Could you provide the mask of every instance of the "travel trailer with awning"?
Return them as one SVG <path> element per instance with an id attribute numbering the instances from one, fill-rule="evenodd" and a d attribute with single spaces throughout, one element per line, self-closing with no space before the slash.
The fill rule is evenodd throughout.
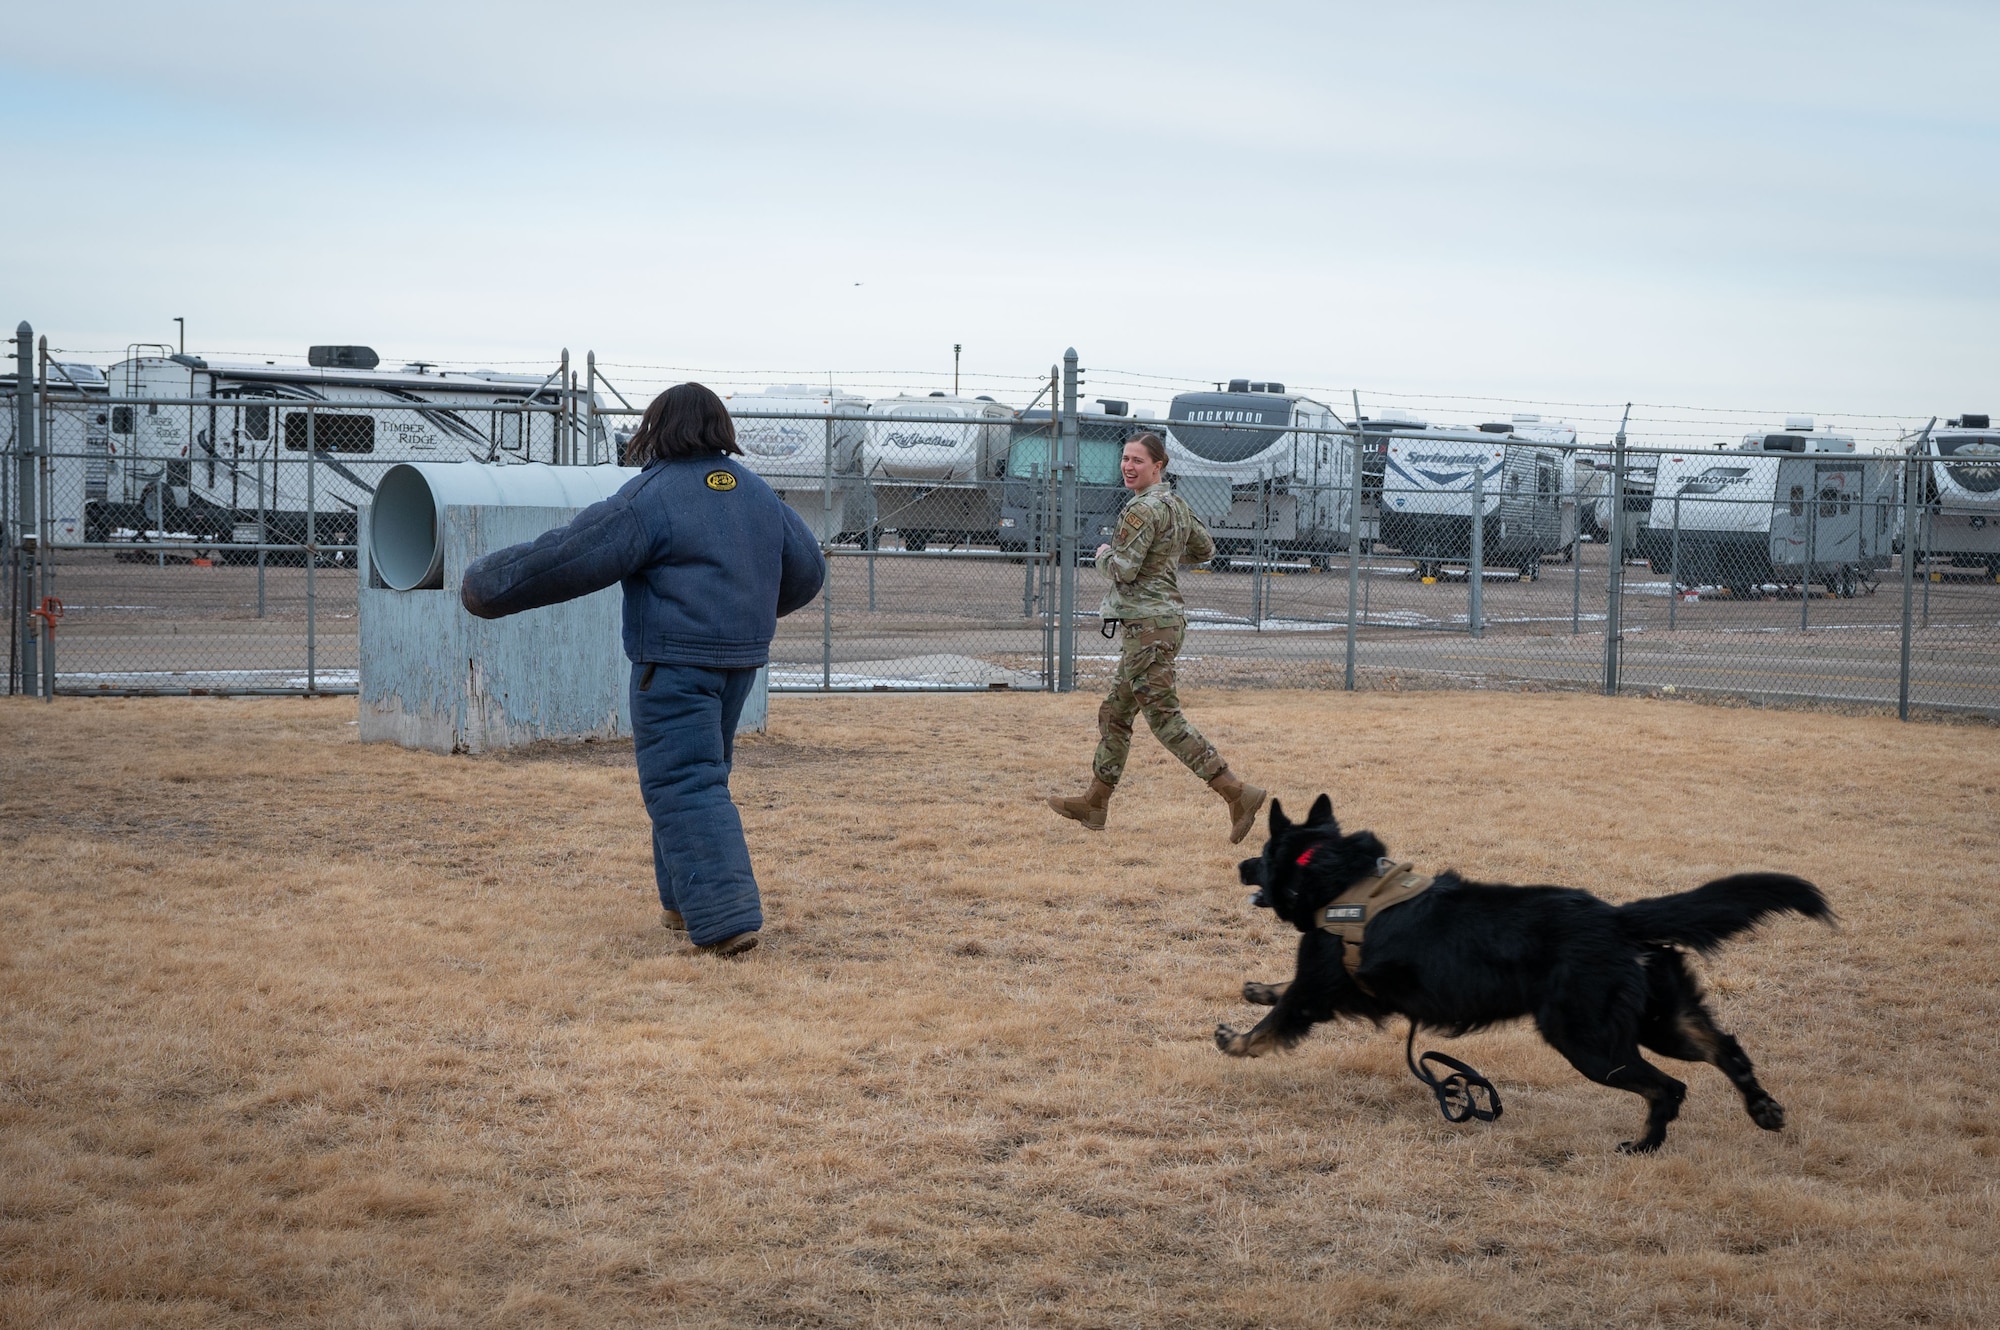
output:
<path id="1" fill-rule="evenodd" d="M 1382 497 L 1381 542 L 1416 560 L 1419 573 L 1433 573 L 1440 564 L 1465 562 L 1471 558 L 1476 484 L 1482 560 L 1489 566 L 1515 566 L 1529 581 L 1539 577 L 1541 559 L 1565 550 L 1575 540 L 1574 519 L 1565 520 L 1567 490 L 1574 484 L 1570 450 L 1576 435 L 1569 425 L 1524 415 L 1507 422 L 1486 423 L 1469 430 L 1432 426 L 1422 431 L 1407 427 L 1392 434 L 1387 441 Z"/>
<path id="2" fill-rule="evenodd" d="M 442 370 L 427 361 L 383 371 L 373 350 L 357 346 L 312 347 L 306 367 L 175 354 L 139 354 L 113 365 L 107 375 L 111 396 L 104 497 L 86 504 L 86 525 L 91 541 L 182 536 L 215 544 L 305 541 L 309 524 L 318 545 L 352 544 L 359 511 L 388 467 L 403 461 L 615 462 L 601 419 L 560 382 L 560 371 L 537 375 Z"/>
<path id="3" fill-rule="evenodd" d="M 1924 547 L 1933 558 L 1942 557 L 1956 564 L 1983 567 L 1989 576 L 2000 578 L 2000 432 L 1993 429 L 1989 414 L 1965 414 L 1912 440 L 1912 446 L 1928 464 L 1922 466 L 1919 499 L 1925 511 Z"/>
<path id="4" fill-rule="evenodd" d="M 1755 596 L 1767 585 L 1821 582 L 1839 595 L 1853 595 L 1864 573 L 1887 564 L 1898 529 L 1894 463 L 1854 455 L 1854 438 L 1817 429 L 1811 417 L 1792 417 L 1784 428 L 1745 435 L 1734 450 L 1660 455 L 1643 550 L 1654 572 L 1675 574 L 1681 584 L 1726 586 L 1736 595 Z"/>
<path id="5" fill-rule="evenodd" d="M 1282 382 L 1236 379 L 1215 390 L 1179 394 L 1170 402 L 1166 441 L 1175 487 L 1209 529 L 1223 555 L 1252 551 L 1261 544 L 1269 552 L 1320 554 L 1347 548 L 1352 508 L 1353 440 L 1348 424 L 1323 403 L 1287 390 Z"/>
<path id="6" fill-rule="evenodd" d="M 874 529 L 896 532 L 907 549 L 922 549 L 931 543 L 989 542 L 998 540 L 1000 513 L 998 484 L 1011 440 L 1014 411 L 984 395 L 968 397 L 935 393 L 928 396 L 900 396 L 876 401 L 869 407 L 861 447 L 861 469 L 875 504 Z"/>

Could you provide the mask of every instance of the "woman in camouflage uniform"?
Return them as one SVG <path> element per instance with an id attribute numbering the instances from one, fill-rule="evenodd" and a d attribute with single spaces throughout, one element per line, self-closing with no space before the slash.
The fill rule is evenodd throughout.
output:
<path id="1" fill-rule="evenodd" d="M 1190 507 L 1163 482 L 1168 457 L 1158 435 L 1143 432 L 1126 441 L 1120 463 L 1125 486 L 1135 492 L 1126 503 L 1114 541 L 1098 547 L 1097 567 L 1112 583 L 1100 610 L 1106 622 L 1121 625 L 1123 642 L 1115 684 L 1099 710 L 1100 741 L 1093 761 L 1093 779 L 1085 796 L 1049 798 L 1050 808 L 1094 831 L 1104 828 L 1108 803 L 1128 757 L 1134 716 L 1142 711 L 1158 740 L 1225 800 L 1231 820 L 1231 844 L 1242 841 L 1266 795 L 1263 789 L 1243 783 L 1180 710 L 1175 683 L 1175 659 L 1186 635 L 1186 609 L 1176 583 L 1178 563 L 1202 564 L 1214 555 L 1213 541 Z"/>

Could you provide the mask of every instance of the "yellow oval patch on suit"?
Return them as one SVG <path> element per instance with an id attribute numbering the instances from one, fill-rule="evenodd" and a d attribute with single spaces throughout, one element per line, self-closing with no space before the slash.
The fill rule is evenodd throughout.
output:
<path id="1" fill-rule="evenodd" d="M 704 481 L 710 489 L 721 492 L 733 490 L 737 485 L 737 479 L 731 472 L 724 470 L 716 470 L 707 474 Z"/>

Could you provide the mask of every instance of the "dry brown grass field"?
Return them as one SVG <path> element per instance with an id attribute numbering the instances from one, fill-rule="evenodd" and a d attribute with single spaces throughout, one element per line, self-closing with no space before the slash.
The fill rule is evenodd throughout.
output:
<path id="1" fill-rule="evenodd" d="M 1791 1125 L 1760 1132 L 1713 1068 L 1666 1063 L 1692 1094 L 1658 1157 L 1615 1154 L 1642 1119 L 1636 1098 L 1586 1083 L 1525 1029 L 1430 1043 L 1474 1062 L 1506 1096 L 1499 1124 L 1450 1126 L 1401 1064 L 1400 1030 L 1326 1026 L 1292 1055 L 1238 1062 L 1212 1047 L 1215 1022 L 1251 1018 L 1240 983 L 1289 977 L 1292 943 L 1237 887 L 1219 803 L 1143 735 L 1104 835 L 1057 821 L 1039 801 L 1084 776 L 1096 699 L 1077 696 L 778 698 L 769 735 L 745 743 L 734 780 L 767 898 L 765 946 L 736 962 L 694 957 L 660 927 L 629 747 L 591 746 L 480 760 L 358 744 L 352 701 L 68 700 L 0 704 L 0 1324 L 26 1326 L 990 1325 L 995 1326 L 1980 1326 L 2000 1323 L 2000 729 L 1557 694 L 1203 693 L 1188 708 L 1236 765 L 1299 810 L 1324 788 L 1349 826 L 1374 828 L 1400 857 L 1502 880 L 1566 882 L 1626 900 L 1756 866 L 1800 872 L 1825 886 L 1843 926 L 1778 922 L 1699 966 Z"/>

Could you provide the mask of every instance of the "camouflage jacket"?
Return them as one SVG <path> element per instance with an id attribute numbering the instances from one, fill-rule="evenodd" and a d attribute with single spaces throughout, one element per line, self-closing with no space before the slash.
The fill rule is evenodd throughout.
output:
<path id="1" fill-rule="evenodd" d="M 1110 549 L 1097 559 L 1097 568 L 1111 584 L 1100 606 L 1100 614 L 1107 619 L 1185 618 L 1185 605 L 1177 584 L 1177 565 L 1206 563 L 1215 553 L 1211 536 L 1187 504 L 1163 482 L 1135 494 L 1125 505 Z"/>

